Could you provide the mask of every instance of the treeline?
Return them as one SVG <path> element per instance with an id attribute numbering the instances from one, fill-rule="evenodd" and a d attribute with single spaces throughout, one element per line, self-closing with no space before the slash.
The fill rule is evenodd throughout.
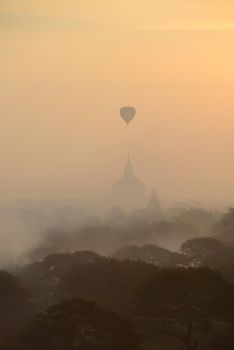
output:
<path id="1" fill-rule="evenodd" d="M 0 274 L 1 307 L 2 323 L 1 331 L 2 349 L 22 350 L 33 349 L 63 350 L 70 349 L 86 350 L 105 349 L 147 349 L 147 340 L 156 338 L 162 333 L 179 340 L 189 349 L 195 349 L 205 334 L 211 342 L 214 338 L 213 332 L 219 321 L 227 328 L 232 327 L 234 320 L 234 286 L 224 278 L 221 274 L 206 267 L 198 267 L 164 268 L 138 261 L 125 260 L 121 261 L 109 258 L 104 258 L 92 252 L 77 252 L 73 254 L 65 254 L 50 256 L 42 261 L 31 265 L 19 272 L 20 280 L 5 271 Z M 230 343 L 230 334 L 223 341 L 224 346 Z"/>
<path id="2" fill-rule="evenodd" d="M 180 252 L 175 253 L 152 244 L 141 247 L 135 246 L 126 246 L 116 251 L 112 257 L 104 257 L 92 251 L 81 251 L 49 255 L 45 258 L 15 271 L 13 276 L 10 272 L 0 272 L 0 348 L 4 350 L 113 350 L 150 350 L 153 343 L 157 344 L 162 335 L 178 343 L 179 348 L 191 350 L 202 349 L 232 349 L 234 345 L 234 289 L 233 279 L 234 249 L 231 245 L 227 245 L 216 239 L 210 237 L 189 240 L 182 244 Z M 217 227 L 217 239 L 223 236 L 225 229 L 230 242 L 232 235 L 230 220 L 234 214 L 230 210 Z"/>

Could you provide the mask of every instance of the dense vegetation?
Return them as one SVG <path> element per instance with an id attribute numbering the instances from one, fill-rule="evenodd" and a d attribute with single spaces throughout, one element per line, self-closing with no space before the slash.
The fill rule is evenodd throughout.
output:
<path id="1" fill-rule="evenodd" d="M 232 348 L 234 344 L 232 337 L 234 322 L 234 249 L 231 244 L 224 243 L 217 239 L 221 237 L 221 230 L 227 231 L 230 239 L 231 231 L 230 215 L 234 214 L 230 210 L 215 228 L 215 232 L 219 231 L 219 236 L 191 239 L 182 244 L 180 252 L 175 253 L 152 244 L 141 247 L 134 245 L 122 247 L 115 252 L 112 257 L 104 257 L 92 251 L 79 251 L 71 253 L 52 254 L 40 261 L 35 262 L 15 271 L 14 275 L 8 272 L 0 272 L 0 299 L 1 349 L 10 350 L 74 350 L 90 350 L 121 349 L 131 350 L 150 349 L 151 343 L 158 340 L 163 335 L 179 341 L 179 347 L 190 350 L 215 348 Z"/>

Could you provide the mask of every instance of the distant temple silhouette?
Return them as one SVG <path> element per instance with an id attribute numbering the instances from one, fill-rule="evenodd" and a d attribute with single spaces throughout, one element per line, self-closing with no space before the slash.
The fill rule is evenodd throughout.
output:
<path id="1" fill-rule="evenodd" d="M 113 185 L 112 189 L 111 198 L 112 205 L 121 207 L 128 210 L 133 210 L 138 208 L 142 208 L 146 203 L 145 188 L 143 184 L 135 177 L 129 155 L 126 163 L 122 177 L 117 180 Z"/>
<path id="2" fill-rule="evenodd" d="M 126 163 L 122 177 L 120 178 L 113 184 L 111 196 L 111 202 L 112 206 L 118 206 L 124 209 L 129 211 L 133 211 L 137 209 L 141 209 L 142 214 L 148 217 L 158 215 L 162 215 L 161 207 L 156 194 L 155 190 L 153 190 L 151 197 L 148 199 L 146 195 L 145 187 L 134 174 L 133 166 L 132 166 L 131 162 L 129 155 Z"/>
<path id="3" fill-rule="evenodd" d="M 154 215 L 156 212 L 158 215 L 162 215 L 162 211 L 161 206 L 157 197 L 155 189 L 154 189 L 150 199 L 146 208 L 147 211 L 150 216 L 150 214 Z"/>
<path id="4" fill-rule="evenodd" d="M 163 215 L 162 209 L 156 193 L 155 189 L 154 189 L 147 205 L 144 211 L 144 217 L 151 221 L 155 221 L 162 219 Z"/>

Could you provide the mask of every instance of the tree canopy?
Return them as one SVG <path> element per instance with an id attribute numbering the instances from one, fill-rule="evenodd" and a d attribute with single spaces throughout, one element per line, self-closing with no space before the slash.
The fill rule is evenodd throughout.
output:
<path id="1" fill-rule="evenodd" d="M 8 334 L 24 324 L 32 312 L 32 306 L 30 302 L 30 295 L 27 290 L 16 277 L 9 273 L 4 271 L 0 271 L 0 338 Z"/>
<path id="2" fill-rule="evenodd" d="M 134 331 L 129 321 L 111 312 L 105 311 L 97 307 L 93 302 L 88 302 L 78 298 L 67 301 L 64 301 L 56 305 L 49 307 L 45 313 L 38 315 L 31 326 L 24 331 L 9 339 L 4 343 L 2 348 L 6 350 L 10 349 L 15 350 L 107 350 L 141 350 L 140 344 L 141 340 L 139 336 Z"/>
<path id="3" fill-rule="evenodd" d="M 160 270 L 147 280 L 147 281 L 141 288 L 138 294 L 138 308 L 137 312 L 141 315 L 148 315 L 152 317 L 166 317 L 190 319 L 196 318 L 231 319 L 234 315 L 234 287 L 225 280 L 222 275 L 207 268 L 181 268 L 179 269 L 166 269 Z"/>

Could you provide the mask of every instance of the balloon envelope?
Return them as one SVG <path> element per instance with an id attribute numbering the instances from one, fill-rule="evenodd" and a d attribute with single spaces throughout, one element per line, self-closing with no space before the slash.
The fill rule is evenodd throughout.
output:
<path id="1" fill-rule="evenodd" d="M 123 120 L 128 124 L 130 123 L 135 116 L 136 114 L 136 109 L 133 107 L 127 106 L 120 108 L 120 114 Z"/>

